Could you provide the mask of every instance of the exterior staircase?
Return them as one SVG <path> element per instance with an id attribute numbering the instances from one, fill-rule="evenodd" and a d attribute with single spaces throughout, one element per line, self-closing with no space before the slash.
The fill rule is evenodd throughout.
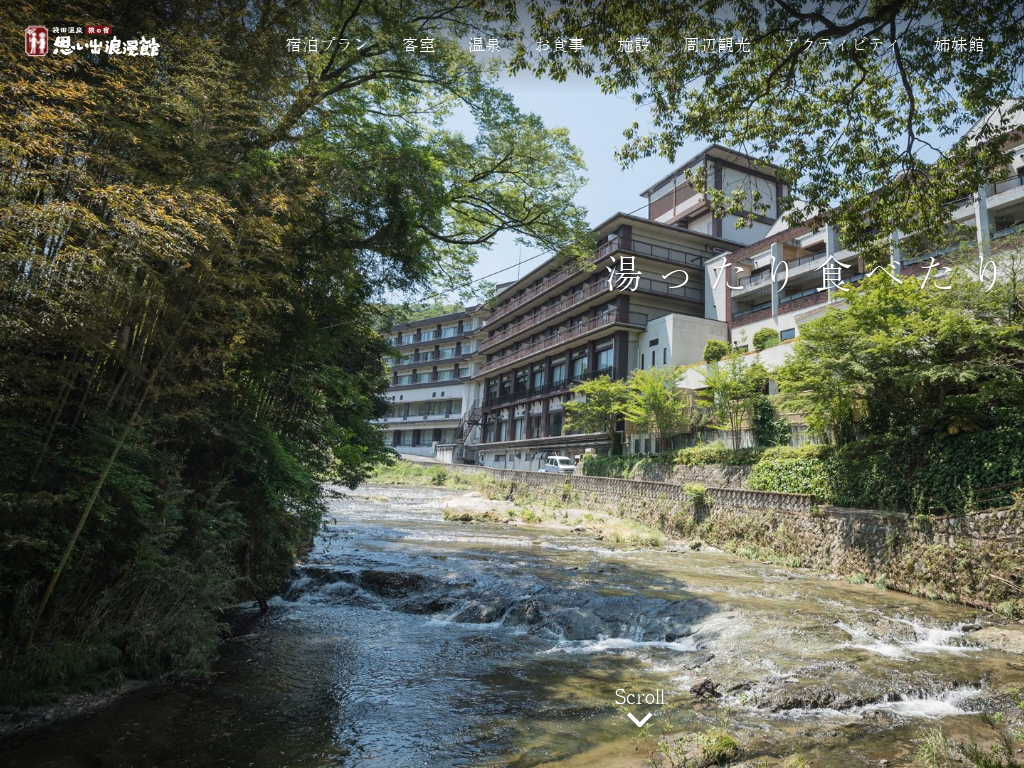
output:
<path id="1" fill-rule="evenodd" d="M 471 407 L 463 416 L 454 437 L 455 444 L 463 446 L 474 428 L 480 424 L 481 420 L 481 407 L 479 399 L 473 403 Z"/>

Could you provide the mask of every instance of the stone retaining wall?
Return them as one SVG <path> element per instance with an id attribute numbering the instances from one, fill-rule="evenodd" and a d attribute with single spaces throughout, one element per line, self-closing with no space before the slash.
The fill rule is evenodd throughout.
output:
<path id="1" fill-rule="evenodd" d="M 1018 610 L 1024 609 L 1024 507 L 956 516 L 911 516 L 832 507 L 818 507 L 813 496 L 708 486 L 705 496 L 694 499 L 680 483 L 550 474 L 471 467 L 458 469 L 486 473 L 518 494 L 527 494 L 577 506 L 603 509 L 657 528 L 675 537 L 697 540 L 763 560 L 809 567 L 840 576 L 855 576 L 902 591 L 986 608 L 1018 601 Z"/>

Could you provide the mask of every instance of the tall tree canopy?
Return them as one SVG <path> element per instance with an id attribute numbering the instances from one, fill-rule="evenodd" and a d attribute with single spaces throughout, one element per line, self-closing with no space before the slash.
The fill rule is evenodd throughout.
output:
<path id="1" fill-rule="evenodd" d="M 143 672 L 170 667 L 201 670 L 216 640 L 217 610 L 236 595 L 252 594 L 262 601 L 316 529 L 323 512 L 322 480 L 352 486 L 389 454 L 371 420 L 384 414 L 386 340 L 376 331 L 387 291 L 464 281 L 477 250 L 506 232 L 570 258 L 586 251 L 584 212 L 573 203 L 583 164 L 566 134 L 517 109 L 490 74 L 452 40 L 486 23 L 472 4 L 425 2 L 172 2 L 15 4 L 0 20 L 0 406 L 0 687 L 13 696 L 81 674 L 105 674 L 125 666 Z M 152 37 L 160 45 L 157 57 L 76 53 L 29 59 L 19 48 L 23 29 L 31 23 L 109 23 L 120 38 Z M 458 108 L 473 116 L 475 135 L 446 130 L 445 118 Z M 407 54 L 401 39 L 435 37 L 437 54 Z M 287 53 L 287 38 L 320 38 L 319 52 Z"/>
<path id="2" fill-rule="evenodd" d="M 638 3 L 611 3 L 600 0 L 539 0 L 529 5 L 530 23 L 523 26 L 513 67 L 560 80 L 574 73 L 594 78 L 607 92 L 625 92 L 650 110 L 651 124 L 626 126 L 621 158 L 624 164 L 656 153 L 674 160 L 678 147 L 691 140 L 720 142 L 787 166 L 793 195 L 809 204 L 791 217 L 794 223 L 816 216 L 835 222 L 848 245 L 886 247 L 874 235 L 899 230 L 911 239 L 906 248 L 923 247 L 948 224 L 949 203 L 1002 176 L 1006 133 L 1020 124 L 1022 104 L 1003 104 L 1024 95 L 1024 6 L 1012 3 L 966 3 L 949 0 L 816 0 L 794 3 L 784 0 L 707 0 L 697 3 L 660 0 Z M 582 49 L 537 51 L 532 39 L 579 36 L 587 43 Z M 719 196 L 711 201 L 720 207 L 751 208 L 748 194 L 736 199 Z M 995 118 L 984 123 L 972 142 L 952 141 L 996 109 Z M 642 52 L 618 42 L 642 36 L 650 45 Z M 503 12 L 513 14 L 511 1 Z"/>

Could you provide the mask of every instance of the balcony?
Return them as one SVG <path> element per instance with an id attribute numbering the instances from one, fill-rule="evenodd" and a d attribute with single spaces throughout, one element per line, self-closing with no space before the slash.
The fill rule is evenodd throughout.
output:
<path id="1" fill-rule="evenodd" d="M 469 376 L 469 368 L 461 368 L 454 371 L 443 371 L 436 374 L 430 373 L 422 373 L 414 375 L 406 375 L 397 377 L 396 382 L 390 387 L 407 387 L 433 383 L 454 382 L 456 383 Z"/>
<path id="2" fill-rule="evenodd" d="M 481 340 L 480 345 L 481 351 L 491 348 L 502 342 L 542 323 L 549 318 L 556 316 L 600 294 L 609 292 L 608 283 L 602 280 L 582 288 L 573 295 L 539 311 L 535 314 L 524 318 L 510 327 L 496 333 L 492 336 Z"/>
<path id="3" fill-rule="evenodd" d="M 375 423 L 382 424 L 398 424 L 420 422 L 430 422 L 459 421 L 462 415 L 458 412 L 453 412 L 449 414 L 431 414 L 427 415 L 419 414 L 411 414 L 407 416 L 395 415 L 387 416 L 377 419 Z"/>
<path id="4" fill-rule="evenodd" d="M 704 271 L 706 260 L 720 257 L 715 254 L 701 254 L 684 249 L 660 244 L 633 237 L 628 239 L 618 238 L 610 241 L 599 247 L 597 254 L 599 259 L 617 252 L 623 252 L 677 263 Z"/>
<path id="5" fill-rule="evenodd" d="M 581 274 L 584 270 L 573 270 L 569 271 L 563 271 L 550 276 L 537 285 L 509 301 L 509 303 L 498 307 L 487 316 L 484 325 L 491 324 L 496 320 L 507 315 L 530 301 L 572 278 Z"/>
<path id="6" fill-rule="evenodd" d="M 611 376 L 614 372 L 614 367 L 607 367 L 584 373 L 579 376 L 563 379 L 543 385 L 539 387 L 529 388 L 485 399 L 484 408 L 492 408 L 509 404 L 538 398 L 567 391 L 580 382 L 606 375 Z"/>
<path id="7" fill-rule="evenodd" d="M 806 265 L 813 265 L 826 261 L 828 257 L 826 253 L 815 253 L 794 260 L 785 262 L 788 266 L 788 276 L 794 276 L 810 270 L 802 268 Z M 753 288 L 771 281 L 771 268 L 762 273 L 739 278 L 738 282 L 741 288 Z M 783 270 L 781 274 L 786 277 L 787 273 Z"/>
<path id="8" fill-rule="evenodd" d="M 434 329 L 416 334 L 405 334 L 391 339 L 392 345 L 396 347 L 405 347 L 419 344 L 458 339 L 462 338 L 476 330 L 480 327 L 478 323 L 468 324 L 463 325 L 463 329 L 460 333 L 457 328 L 442 329 L 440 333 Z"/>
<path id="9" fill-rule="evenodd" d="M 480 351 L 490 350 L 503 342 L 516 336 L 576 307 L 601 294 L 612 294 L 612 299 L 626 289 L 611 291 L 605 278 L 585 287 L 574 295 L 521 320 L 514 325 L 480 342 Z M 638 278 L 636 292 L 668 296 L 690 302 L 703 307 L 704 299 L 703 289 L 687 285 L 677 288 L 671 283 L 643 278 Z"/>
<path id="10" fill-rule="evenodd" d="M 600 315 L 578 323 L 572 326 L 498 358 L 482 363 L 479 370 L 480 375 L 528 358 L 547 350 L 584 336 L 600 329 L 618 324 L 630 325 L 641 328 L 646 328 L 647 316 L 639 313 L 629 313 L 625 315 L 617 310 L 609 310 Z"/>

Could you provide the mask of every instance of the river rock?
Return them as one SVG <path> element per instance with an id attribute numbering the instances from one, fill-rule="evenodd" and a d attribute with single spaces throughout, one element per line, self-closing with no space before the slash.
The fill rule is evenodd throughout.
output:
<path id="1" fill-rule="evenodd" d="M 980 628 L 972 633 L 971 637 L 972 641 L 980 645 L 1013 654 L 1024 654 L 1024 629 L 1013 626 L 990 626 Z"/>
<path id="2" fill-rule="evenodd" d="M 719 698 L 720 694 L 718 692 L 718 685 L 709 678 L 704 678 L 695 683 L 690 689 L 690 694 L 696 698 L 709 699 Z"/>
<path id="3" fill-rule="evenodd" d="M 414 592 L 422 591 L 428 579 L 418 574 L 414 574 L 376 570 L 366 570 L 359 575 L 359 586 L 366 590 L 381 596 L 390 598 L 406 596 Z"/>

